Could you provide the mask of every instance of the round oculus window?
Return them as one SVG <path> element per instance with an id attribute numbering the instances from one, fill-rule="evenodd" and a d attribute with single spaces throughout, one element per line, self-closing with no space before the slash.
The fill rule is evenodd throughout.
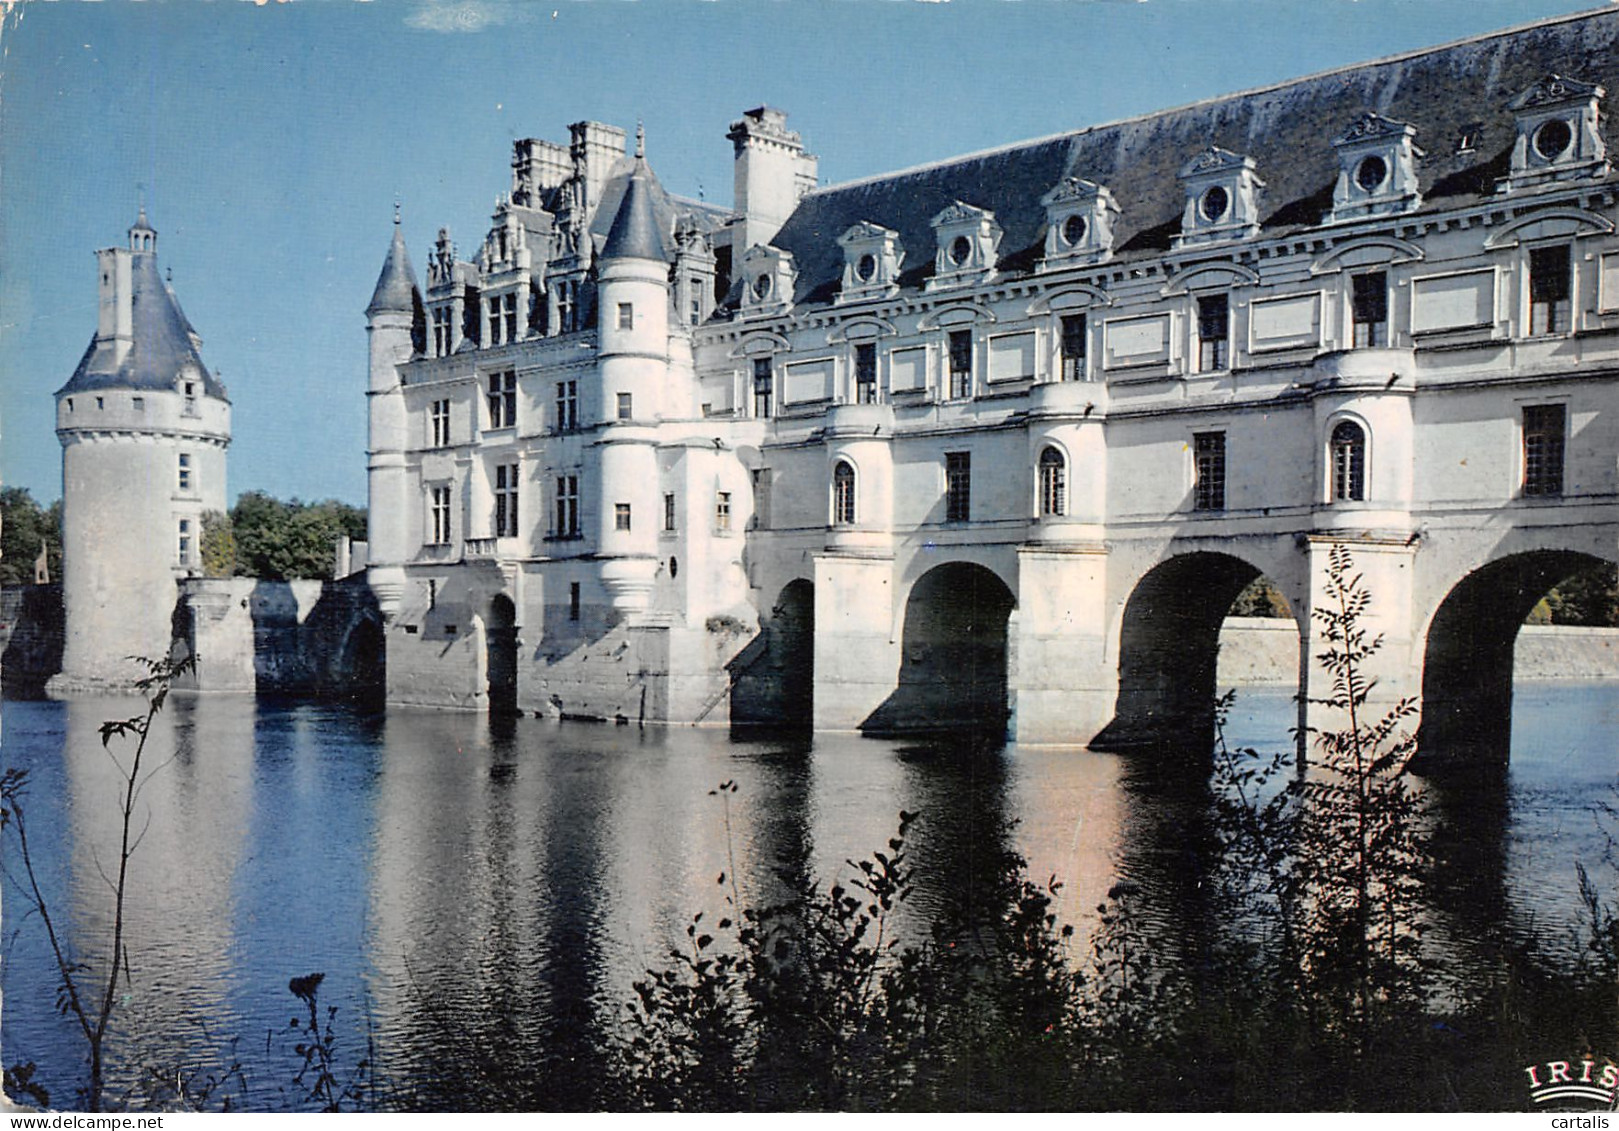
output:
<path id="1" fill-rule="evenodd" d="M 1568 149 L 1573 139 L 1572 131 L 1566 121 L 1554 119 L 1543 123 L 1533 134 L 1533 149 L 1543 159 L 1549 161 L 1556 159 Z"/>
<path id="2" fill-rule="evenodd" d="M 958 236 L 951 244 L 948 251 L 948 258 L 953 265 L 960 266 L 967 262 L 971 254 L 971 244 L 965 236 Z"/>
<path id="3" fill-rule="evenodd" d="M 773 281 L 771 276 L 767 274 L 761 274 L 755 278 L 752 289 L 755 298 L 761 300 L 768 298 L 773 288 Z"/>
<path id="4" fill-rule="evenodd" d="M 1207 190 L 1202 196 L 1199 207 L 1200 213 L 1206 221 L 1217 222 L 1225 216 L 1229 207 L 1229 196 L 1226 190 L 1220 186 L 1214 186 Z"/>
<path id="5" fill-rule="evenodd" d="M 1061 229 L 1062 240 L 1068 245 L 1073 246 L 1078 245 L 1084 240 L 1087 229 L 1087 223 L 1084 217 L 1076 214 L 1068 216 L 1063 222 Z"/>
<path id="6" fill-rule="evenodd" d="M 877 269 L 877 262 L 874 256 L 868 253 L 860 257 L 855 267 L 855 275 L 858 282 L 868 283 L 875 277 Z"/>
<path id="7" fill-rule="evenodd" d="M 1357 166 L 1354 175 L 1357 185 L 1363 190 L 1369 193 L 1378 189 L 1387 178 L 1388 170 L 1386 162 L 1380 157 L 1374 155 L 1365 157 Z"/>

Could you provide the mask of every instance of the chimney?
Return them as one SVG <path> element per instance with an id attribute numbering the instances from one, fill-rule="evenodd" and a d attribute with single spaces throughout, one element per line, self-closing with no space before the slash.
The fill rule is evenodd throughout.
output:
<path id="1" fill-rule="evenodd" d="M 817 158 L 805 153 L 800 134 L 786 129 L 787 113 L 763 106 L 745 112 L 740 120 L 733 123 L 727 135 L 735 150 L 734 174 L 735 210 L 740 219 L 740 239 L 733 245 L 739 254 L 753 245 L 769 243 L 807 192 L 817 184 Z"/>

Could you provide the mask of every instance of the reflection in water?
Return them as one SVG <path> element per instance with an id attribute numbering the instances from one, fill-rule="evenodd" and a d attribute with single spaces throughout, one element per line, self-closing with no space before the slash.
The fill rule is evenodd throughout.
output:
<path id="1" fill-rule="evenodd" d="M 698 911 L 706 924 L 732 913 L 728 898 L 763 906 L 816 876 L 826 881 L 887 844 L 903 811 L 918 814 L 907 838 L 918 886 L 896 925 L 905 939 L 920 942 L 937 918 L 990 890 L 1008 850 L 1026 857 L 1030 879 L 1063 881 L 1056 912 L 1079 929 L 1073 952 L 1082 958 L 1109 886 L 1128 877 L 1143 891 L 1138 916 L 1155 952 L 1193 962 L 1217 925 L 1207 922 L 1207 786 L 1136 755 L 830 736 L 732 739 L 716 731 L 639 729 L 404 711 L 369 717 L 331 706 L 271 704 L 233 697 L 176 697 L 154 730 L 151 764 L 165 763 L 142 796 L 151 824 L 134 862 L 130 995 L 115 1014 L 113 1093 L 141 1099 L 144 1070 L 243 1061 L 247 1107 L 294 1107 L 290 977 L 322 971 L 321 1006 L 335 1005 L 339 1075 L 374 1049 L 383 1106 L 577 1108 L 599 1104 L 607 1051 L 638 977 L 665 961 Z M 1585 807 L 1614 781 L 1612 731 L 1619 687 L 1537 685 L 1518 694 L 1514 762 L 1505 776 L 1427 782 L 1439 819 L 1441 949 L 1451 970 L 1492 972 L 1522 953 L 1565 954 L 1578 909 L 1572 862 L 1602 848 Z M 95 734 L 101 720 L 134 714 L 135 701 L 6 702 L 7 765 L 29 766 L 43 883 L 65 897 L 73 945 L 88 955 L 105 936 L 109 902 L 97 869 L 116 857 L 115 772 Z M 56 1103 L 70 1103 L 82 1069 L 82 1041 L 53 1009 L 56 978 L 36 922 L 6 922 L 4 1060 L 35 1060 Z M 1286 691 L 1245 691 L 1230 725 L 1237 744 L 1282 745 L 1295 710 Z"/>

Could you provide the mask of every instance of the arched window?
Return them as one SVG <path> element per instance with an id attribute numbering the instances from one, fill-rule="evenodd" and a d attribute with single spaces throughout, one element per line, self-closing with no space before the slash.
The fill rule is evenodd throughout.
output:
<path id="1" fill-rule="evenodd" d="M 852 525 L 856 520 L 856 486 L 854 469 L 848 462 L 840 460 L 835 466 L 833 476 L 833 525 Z"/>
<path id="2" fill-rule="evenodd" d="M 1041 453 L 1038 463 L 1039 495 L 1039 516 L 1062 516 L 1066 510 L 1066 463 L 1061 453 L 1055 447 L 1046 447 Z"/>
<path id="3" fill-rule="evenodd" d="M 1359 425 L 1350 421 L 1342 421 L 1335 426 L 1331 435 L 1330 446 L 1332 485 L 1331 501 L 1363 501 L 1365 497 L 1365 433 Z"/>

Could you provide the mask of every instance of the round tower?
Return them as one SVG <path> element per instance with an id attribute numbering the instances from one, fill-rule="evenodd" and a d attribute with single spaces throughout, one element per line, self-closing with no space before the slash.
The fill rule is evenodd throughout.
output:
<path id="1" fill-rule="evenodd" d="M 67 687 L 125 686 L 147 673 L 128 658 L 168 655 L 180 579 L 201 573 L 202 514 L 227 509 L 226 454 L 231 435 L 230 404 L 224 387 L 208 370 L 200 355 L 200 340 L 157 268 L 155 232 L 142 209 L 124 247 L 98 251 L 99 309 L 96 333 L 70 381 L 56 392 L 57 434 L 63 448 L 63 594 L 66 623 L 62 671 L 54 684 Z"/>
<path id="2" fill-rule="evenodd" d="M 367 579 L 385 619 L 391 619 L 404 595 L 407 556 L 408 478 L 404 454 L 407 443 L 407 413 L 398 367 L 420 352 L 425 334 L 425 318 L 419 289 L 410 264 L 396 207 L 392 242 L 366 313 L 369 343 L 368 422 L 368 558 Z"/>
<path id="3" fill-rule="evenodd" d="M 634 166 L 598 261 L 599 377 L 600 419 L 606 426 L 597 447 L 602 498 L 599 514 L 598 545 L 603 562 L 602 579 L 617 610 L 630 613 L 647 608 L 658 566 L 656 522 L 659 478 L 656 451 L 656 425 L 662 415 L 669 363 L 669 261 L 656 211 L 656 197 L 662 192 L 646 163 L 639 135 Z"/>

